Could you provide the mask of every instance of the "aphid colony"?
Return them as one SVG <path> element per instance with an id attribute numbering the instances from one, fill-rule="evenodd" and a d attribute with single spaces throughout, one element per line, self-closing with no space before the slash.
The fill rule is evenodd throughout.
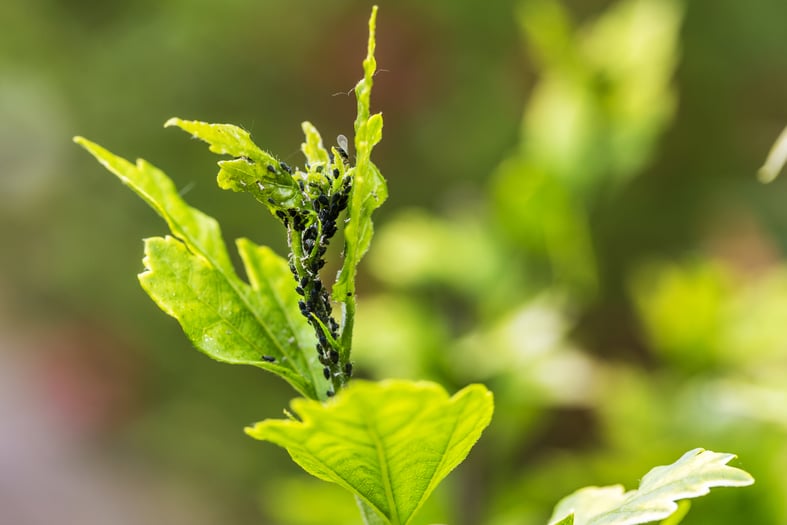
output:
<path id="1" fill-rule="evenodd" d="M 339 325 L 333 316 L 329 290 L 324 286 L 319 274 L 325 263 L 324 257 L 331 239 L 337 232 L 337 222 L 341 213 L 347 208 L 351 187 L 351 177 L 347 173 L 348 167 L 347 139 L 341 134 L 337 140 L 339 146 L 333 148 L 328 162 L 305 166 L 306 171 L 294 170 L 284 162 L 266 165 L 268 172 L 279 177 L 289 176 L 297 185 L 301 198 L 295 200 L 299 205 L 284 208 L 272 198 L 267 199 L 271 210 L 287 229 L 287 240 L 290 248 L 289 267 L 296 281 L 296 291 L 302 298 L 298 303 L 300 311 L 314 329 L 318 341 L 316 347 L 319 361 L 323 366 L 323 376 L 333 384 L 327 392 L 328 397 L 334 395 L 336 389 L 348 380 L 352 372 L 352 363 L 340 363 L 339 344 Z"/>

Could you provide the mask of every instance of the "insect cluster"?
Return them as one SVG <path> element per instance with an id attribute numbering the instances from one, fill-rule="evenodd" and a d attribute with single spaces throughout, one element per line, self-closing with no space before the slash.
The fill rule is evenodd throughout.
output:
<path id="1" fill-rule="evenodd" d="M 289 266 L 296 282 L 296 291 L 302 298 L 298 303 L 300 311 L 314 329 L 317 339 L 316 348 L 325 379 L 331 381 L 332 387 L 326 392 L 329 397 L 351 377 L 352 367 L 350 362 L 341 362 L 339 339 L 339 324 L 333 316 L 330 294 L 323 283 L 319 272 L 326 263 L 325 256 L 330 241 L 338 230 L 337 222 L 342 212 L 347 208 L 351 187 L 351 177 L 349 173 L 349 157 L 347 151 L 347 139 L 340 135 L 337 141 L 339 146 L 333 148 L 327 162 L 307 163 L 305 171 L 295 170 L 283 162 L 266 166 L 269 172 L 280 177 L 285 174 L 291 177 L 297 185 L 300 198 L 294 199 L 300 205 L 285 207 L 277 206 L 277 202 L 269 197 L 268 204 L 275 215 L 287 228 L 287 241 L 290 248 Z"/>

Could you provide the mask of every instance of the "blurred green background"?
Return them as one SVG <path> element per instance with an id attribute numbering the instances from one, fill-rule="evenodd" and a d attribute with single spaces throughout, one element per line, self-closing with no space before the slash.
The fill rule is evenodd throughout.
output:
<path id="1" fill-rule="evenodd" d="M 787 4 L 783 0 L 691 2 L 653 0 L 381 2 L 378 24 L 378 73 L 371 103 L 385 116 L 384 140 L 375 151 L 377 164 L 388 179 L 391 197 L 376 217 L 377 236 L 361 273 L 355 359 L 361 376 L 430 378 L 452 389 L 481 380 L 495 392 L 497 409 L 492 425 L 464 465 L 439 490 L 417 523 L 513 525 L 545 523 L 556 500 L 581 486 L 622 482 L 631 489 L 652 465 L 670 463 L 691 447 L 733 452 L 758 481 L 752 488 L 718 491 L 696 503 L 684 523 L 787 523 L 787 241 L 787 180 L 761 186 L 754 175 L 787 120 Z M 204 147 L 161 125 L 170 116 L 239 124 L 250 131 L 258 144 L 291 164 L 300 164 L 301 120 L 311 120 L 326 137 L 350 133 L 356 104 L 347 93 L 360 76 L 371 2 L 146 0 L 119 2 L 6 0 L 0 10 L 0 458 L 0 522 L 19 524 L 251 523 L 292 525 L 360 523 L 351 496 L 300 473 L 281 449 L 245 437 L 242 426 L 280 413 L 294 393 L 283 382 L 258 370 L 218 365 L 191 349 L 175 321 L 162 314 L 137 285 L 143 237 L 165 233 L 164 223 L 69 139 L 79 133 L 128 158 L 143 157 L 170 174 L 191 204 L 220 219 L 228 241 L 242 235 L 284 250 L 283 232 L 252 199 L 215 188 L 216 160 Z"/>

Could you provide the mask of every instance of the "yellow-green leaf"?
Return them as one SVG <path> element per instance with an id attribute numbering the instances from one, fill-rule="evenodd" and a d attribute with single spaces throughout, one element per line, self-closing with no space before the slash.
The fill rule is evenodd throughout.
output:
<path id="1" fill-rule="evenodd" d="M 444 477 L 462 462 L 491 420 L 493 409 L 492 394 L 482 385 L 470 385 L 451 397 L 435 383 L 392 380 L 375 383 L 357 380 L 339 393 L 336 398 L 326 403 L 300 398 L 291 403 L 292 412 L 298 419 L 262 421 L 245 430 L 253 437 L 275 443 L 287 449 L 294 461 L 312 475 L 325 480 L 337 483 L 355 494 L 362 501 L 362 506 L 371 509 L 389 524 L 404 525 L 410 522 L 416 512 Z"/>
<path id="2" fill-rule="evenodd" d="M 281 376 L 303 395 L 312 398 L 324 398 L 327 386 L 313 350 L 315 341 L 305 320 L 297 310 L 297 298 L 286 261 L 268 249 L 259 247 L 246 240 L 239 240 L 238 246 L 252 286 L 243 281 L 234 271 L 216 220 L 189 206 L 179 195 L 172 181 L 162 172 L 142 159 L 134 164 L 83 138 L 76 140 L 141 197 L 166 220 L 174 237 L 155 237 L 145 241 L 145 271 L 139 276 L 142 286 L 161 309 L 178 320 L 187 336 L 197 349 L 219 361 L 257 366 Z"/>

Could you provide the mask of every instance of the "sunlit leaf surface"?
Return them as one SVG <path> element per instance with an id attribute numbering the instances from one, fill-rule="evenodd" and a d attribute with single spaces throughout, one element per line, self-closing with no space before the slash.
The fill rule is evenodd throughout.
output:
<path id="1" fill-rule="evenodd" d="M 132 163 L 83 138 L 76 138 L 78 142 L 141 197 L 166 220 L 174 237 L 156 237 L 145 240 L 145 271 L 138 276 L 143 287 L 163 311 L 176 318 L 195 347 L 216 360 L 238 364 L 249 364 L 273 372 L 287 380 L 302 395 L 316 399 L 325 389 L 325 382 L 313 351 L 313 340 L 304 319 L 297 313 L 297 303 L 286 261 L 266 248 L 257 247 L 247 240 L 239 241 L 240 252 L 251 281 L 251 286 L 239 278 L 232 267 L 217 223 L 214 219 L 187 205 L 179 195 L 172 181 L 162 172 L 144 160 Z"/>
<path id="2" fill-rule="evenodd" d="M 726 465 L 736 455 L 695 449 L 688 452 L 672 465 L 655 467 L 642 478 L 639 489 L 626 492 L 621 485 L 602 487 L 587 487 L 579 490 L 560 501 L 556 507 L 549 523 L 555 525 L 564 523 L 567 516 L 573 515 L 574 525 L 635 525 L 665 519 L 678 510 L 677 501 L 707 495 L 711 487 L 736 487 L 750 485 L 755 481 L 746 471 Z"/>
<path id="3" fill-rule="evenodd" d="M 339 484 L 352 492 L 389 524 L 400 525 L 408 523 L 440 481 L 464 459 L 491 419 L 493 408 L 492 394 L 483 385 L 471 385 L 451 397 L 438 385 L 433 383 L 390 380 L 377 383 L 355 380 L 333 400 L 326 403 L 300 398 L 292 402 L 292 412 L 298 419 L 282 420 L 265 420 L 246 430 L 254 438 L 273 442 L 287 449 L 293 460 L 308 472 L 319 478 Z"/>

